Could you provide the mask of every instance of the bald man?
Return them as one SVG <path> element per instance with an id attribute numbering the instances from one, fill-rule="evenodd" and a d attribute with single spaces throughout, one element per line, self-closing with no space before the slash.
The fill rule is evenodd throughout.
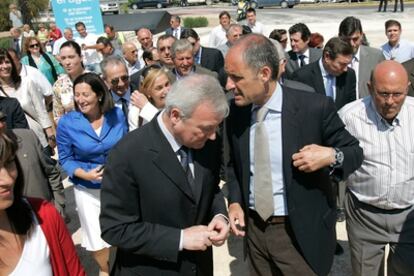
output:
<path id="1" fill-rule="evenodd" d="M 122 51 L 124 60 L 127 66 L 129 76 L 130 76 L 139 71 L 142 67 L 138 59 L 138 50 L 134 43 L 130 42 L 125 42 L 122 46 Z"/>
<path id="2" fill-rule="evenodd" d="M 144 51 L 154 46 L 153 43 L 153 36 L 150 30 L 146 28 L 143 27 L 138 29 L 137 28 L 136 33 L 137 39 L 141 46 L 141 47 L 138 51 L 138 57 L 140 64 L 141 68 L 145 66 L 145 63 L 142 57 Z"/>
<path id="3" fill-rule="evenodd" d="M 353 275 L 384 275 L 382 262 L 386 245 L 391 246 L 387 262 L 388 275 L 414 275 L 414 142 L 413 138 L 414 122 L 412 118 L 414 114 L 414 99 L 407 96 L 409 82 L 407 74 L 403 66 L 395 61 L 383 61 L 376 66 L 369 83 L 370 96 L 356 101 L 343 107 L 339 112 L 349 132 L 359 140 L 364 152 L 364 159 L 361 167 L 348 177 L 348 189 L 345 202 L 345 208 L 347 220 L 347 230 L 350 246 Z"/>

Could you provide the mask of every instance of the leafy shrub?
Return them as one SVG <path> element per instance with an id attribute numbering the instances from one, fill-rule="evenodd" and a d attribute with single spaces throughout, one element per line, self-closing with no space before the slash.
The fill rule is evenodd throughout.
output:
<path id="1" fill-rule="evenodd" d="M 183 19 L 184 23 L 184 27 L 186 28 L 190 28 L 207 27 L 208 25 L 208 19 L 205 17 L 187 17 Z"/>

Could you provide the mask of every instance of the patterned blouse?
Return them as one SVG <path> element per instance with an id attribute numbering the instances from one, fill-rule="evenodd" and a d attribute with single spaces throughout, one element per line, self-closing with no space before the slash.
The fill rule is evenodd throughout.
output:
<path id="1" fill-rule="evenodd" d="M 73 83 L 68 74 L 62 74 L 54 84 L 53 87 L 54 98 L 53 99 L 53 112 L 56 124 L 60 118 L 65 114 L 74 109 Z"/>

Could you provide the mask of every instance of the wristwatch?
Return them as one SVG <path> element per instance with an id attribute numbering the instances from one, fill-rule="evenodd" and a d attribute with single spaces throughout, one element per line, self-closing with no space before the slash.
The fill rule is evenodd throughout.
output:
<path id="1" fill-rule="evenodd" d="M 330 165 L 331 168 L 337 168 L 342 166 L 344 159 L 344 155 L 342 151 L 338 148 L 334 148 L 335 152 L 335 162 Z"/>

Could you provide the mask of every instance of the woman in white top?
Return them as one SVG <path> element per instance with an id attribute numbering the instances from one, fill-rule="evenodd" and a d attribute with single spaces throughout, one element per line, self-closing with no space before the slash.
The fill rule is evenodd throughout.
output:
<path id="1" fill-rule="evenodd" d="M 22 79 L 19 75 L 10 55 L 6 49 L 0 49 L 0 95 L 8 97 L 16 98 L 19 102 L 25 113 L 25 115 L 30 127 L 39 139 L 47 155 L 53 155 L 53 150 L 56 145 L 56 140 L 52 126 L 52 122 L 46 110 L 41 87 L 29 78 Z"/>
<path id="2" fill-rule="evenodd" d="M 128 118 L 129 132 L 152 120 L 159 110 L 164 108 L 166 96 L 170 89 L 171 85 L 171 81 L 168 74 L 168 71 L 164 68 L 155 64 L 144 69 L 142 73 L 142 80 L 140 86 L 140 91 L 135 91 L 131 96 L 131 105 L 129 109 Z"/>
<path id="3" fill-rule="evenodd" d="M 18 148 L 17 137 L 11 132 L 5 132 L 4 127 L 5 122 L 0 121 L 0 247 L 0 275 L 40 275 L 44 276 L 61 275 L 65 276 L 76 275 L 86 275 L 81 265 L 70 235 L 62 219 L 52 204 L 41 199 L 27 198 L 22 198 L 23 184 L 23 172 L 16 158 L 16 152 Z"/>

